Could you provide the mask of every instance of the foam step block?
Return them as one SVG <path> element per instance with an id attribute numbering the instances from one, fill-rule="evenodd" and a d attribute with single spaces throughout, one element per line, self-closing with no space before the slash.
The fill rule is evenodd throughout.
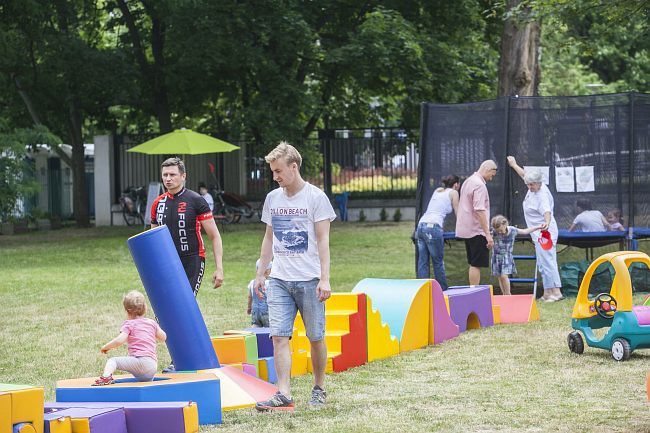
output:
<path id="1" fill-rule="evenodd" d="M 325 337 L 328 354 L 328 358 L 326 366 L 326 372 L 340 372 L 350 368 L 362 365 L 367 362 L 367 330 L 366 295 L 362 293 L 355 294 L 349 293 L 334 293 L 326 304 L 326 324 Z M 304 329 L 304 323 L 298 314 L 294 327 L 294 338 L 299 350 L 304 350 L 308 352 L 307 367 L 310 372 L 312 367 L 310 350 L 311 346 Z"/>
<path id="2" fill-rule="evenodd" d="M 277 383 L 277 374 L 275 368 L 274 357 L 268 357 L 260 358 L 258 365 L 259 377 L 264 380 L 270 383 Z"/>
<path id="3" fill-rule="evenodd" d="M 455 287 L 448 289 L 445 293 L 448 299 L 450 315 L 452 319 L 459 327 L 460 332 L 464 332 L 467 329 L 477 329 L 481 327 L 493 326 L 492 295 L 492 290 L 491 286 L 485 285 L 478 285 L 476 286 L 469 286 Z"/>
<path id="4" fill-rule="evenodd" d="M 270 336 L 270 329 L 261 327 L 258 328 L 254 327 L 246 328 L 245 331 L 253 333 L 256 337 L 257 341 L 258 358 L 272 357 L 274 353 L 272 340 Z"/>
<path id="5" fill-rule="evenodd" d="M 204 373 L 178 373 L 174 374 L 159 374 L 150 382 L 137 382 L 129 375 L 115 376 L 116 383 L 111 385 L 98 387 L 92 385 L 95 379 L 89 378 L 62 380 L 57 382 L 56 395 L 57 402 L 148 402 L 189 401 L 198 402 L 199 424 L 214 424 L 221 423 L 221 391 L 219 379 L 214 374 Z"/>
<path id="6" fill-rule="evenodd" d="M 15 424 L 31 424 L 36 433 L 43 433 L 43 413 L 44 391 L 42 387 L 35 387 L 28 385 L 0 384 L 0 394 L 2 394 L 0 401 L 0 425 L 4 430 L 0 429 L 0 432 L 12 432 Z M 26 429 L 29 427 L 20 427 Z"/>
<path id="7" fill-rule="evenodd" d="M 44 416 L 44 433 L 72 433 L 72 427 L 71 418 L 68 416 L 63 416 L 55 412 L 47 412 L 47 407 Z"/>
<path id="8" fill-rule="evenodd" d="M 69 417 L 71 422 L 72 433 L 129 433 L 127 429 L 124 409 L 118 408 L 69 408 L 54 412 L 50 412 L 47 416 Z"/>
<path id="9" fill-rule="evenodd" d="M 128 433 L 149 433 L 153 432 L 160 433 L 199 433 L 198 406 L 196 402 L 62 402 L 45 402 L 46 422 L 48 418 L 55 419 L 63 410 L 71 408 L 92 408 L 97 409 L 118 408 L 124 411 Z M 60 433 L 53 430 L 51 433 Z"/>

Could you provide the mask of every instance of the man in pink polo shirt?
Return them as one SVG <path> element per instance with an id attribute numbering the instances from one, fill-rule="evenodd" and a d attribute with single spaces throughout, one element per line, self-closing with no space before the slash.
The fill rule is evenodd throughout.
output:
<path id="1" fill-rule="evenodd" d="M 497 171 L 496 163 L 492 160 L 486 160 L 480 165 L 479 170 L 472 175 L 462 184 L 457 214 L 456 231 L 456 237 L 465 239 L 465 243 L 469 268 L 469 285 L 476 285 L 480 284 L 480 267 L 489 267 L 489 251 L 493 246 L 493 239 L 489 231 L 490 209 L 489 195 L 486 185 L 486 181 L 491 181 Z"/>

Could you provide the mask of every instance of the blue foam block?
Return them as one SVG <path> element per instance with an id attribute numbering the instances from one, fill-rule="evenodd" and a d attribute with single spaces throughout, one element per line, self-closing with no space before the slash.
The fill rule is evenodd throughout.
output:
<path id="1" fill-rule="evenodd" d="M 221 395 L 219 379 L 211 375 L 210 380 L 202 380 L 166 383 L 166 381 L 150 382 L 144 386 L 137 382 L 132 386 L 125 384 L 118 386 L 111 385 L 98 387 L 92 386 L 60 386 L 57 383 L 56 396 L 56 402 L 161 402 L 192 401 L 198 403 L 199 424 L 217 424 L 222 422 L 221 405 Z M 176 376 L 184 376 L 180 374 Z"/>
<path id="2" fill-rule="evenodd" d="M 266 362 L 268 374 L 268 382 L 271 383 L 277 383 L 278 380 L 273 356 L 269 356 L 271 357 L 265 357 L 259 358 L 259 362 L 260 361 Z"/>
<path id="3" fill-rule="evenodd" d="M 273 343 L 270 334 L 270 329 L 266 327 L 251 327 L 244 330 L 255 334 L 257 339 L 258 358 L 273 357 L 274 355 Z"/>
<path id="4" fill-rule="evenodd" d="M 209 334 L 167 226 L 160 226 L 129 238 L 127 243 L 152 307 L 163 329 L 167 334 L 167 345 L 177 371 L 201 370 L 221 367 L 213 348 Z"/>

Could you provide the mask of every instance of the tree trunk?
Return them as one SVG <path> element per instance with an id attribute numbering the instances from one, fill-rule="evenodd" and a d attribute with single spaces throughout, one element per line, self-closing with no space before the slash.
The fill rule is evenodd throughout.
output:
<path id="1" fill-rule="evenodd" d="M 536 21 L 519 21 L 515 18 L 510 18 L 505 21 L 501 45 L 499 71 L 498 96 L 537 96 L 540 77 L 539 57 L 540 23 Z M 508 0 L 506 8 L 510 11 L 521 3 L 521 0 Z M 522 8 L 524 17 L 530 12 L 530 8 Z"/>
<path id="2" fill-rule="evenodd" d="M 86 185 L 85 170 L 85 162 L 84 147 L 82 131 L 82 117 L 76 108 L 74 101 L 71 101 L 69 109 L 68 128 L 68 134 L 72 150 L 72 166 L 71 166 L 73 182 L 73 211 L 77 227 L 90 227 L 89 208 L 89 203 Z"/>

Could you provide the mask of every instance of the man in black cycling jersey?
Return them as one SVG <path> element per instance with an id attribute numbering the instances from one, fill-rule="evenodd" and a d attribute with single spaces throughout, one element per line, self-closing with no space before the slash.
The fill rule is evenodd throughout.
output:
<path id="1" fill-rule="evenodd" d="M 195 296 L 197 296 L 205 270 L 205 248 L 201 234 L 201 227 L 205 230 L 212 244 L 216 268 L 212 277 L 214 288 L 221 287 L 223 280 L 222 256 L 223 252 L 221 237 L 209 207 L 204 198 L 194 191 L 185 188 L 186 171 L 183 161 L 178 158 L 168 158 L 161 165 L 162 180 L 167 191 L 155 199 L 151 209 L 151 228 L 166 224 L 169 230 Z"/>

